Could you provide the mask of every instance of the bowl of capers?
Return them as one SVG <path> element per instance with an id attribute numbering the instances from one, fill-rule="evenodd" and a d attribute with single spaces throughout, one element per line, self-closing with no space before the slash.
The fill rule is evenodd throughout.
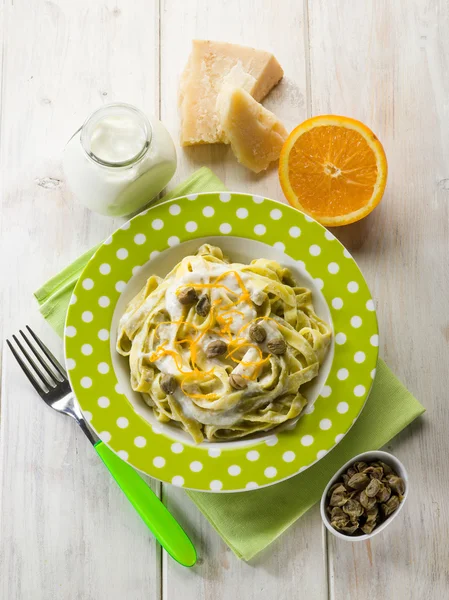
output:
<path id="1" fill-rule="evenodd" d="M 331 478 L 323 493 L 320 506 L 322 519 L 327 529 L 337 537 L 350 541 L 360 541 L 365 540 L 379 533 L 398 515 L 402 508 L 408 495 L 408 477 L 404 465 L 394 456 L 384 451 L 371 451 L 360 454 L 349 461 Z"/>

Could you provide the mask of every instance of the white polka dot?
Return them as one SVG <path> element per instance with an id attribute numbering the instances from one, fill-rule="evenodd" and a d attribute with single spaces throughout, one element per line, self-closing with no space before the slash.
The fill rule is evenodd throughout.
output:
<path id="1" fill-rule="evenodd" d="M 220 456 L 221 454 L 221 450 L 216 448 L 210 448 L 208 451 L 208 455 L 213 458 L 216 458 Z"/>
<path id="2" fill-rule="evenodd" d="M 305 413 L 303 414 L 309 414 L 313 413 L 315 409 L 315 405 L 309 403 L 305 408 L 303 412 Z"/>
<path id="3" fill-rule="evenodd" d="M 71 296 L 69 304 L 72 305 L 73 305 L 77 302 L 77 298 L 75 294 L 71 294 L 73 295 Z"/>
<path id="4" fill-rule="evenodd" d="M 196 192 L 195 194 L 191 194 L 187 195 L 187 199 L 191 201 L 197 200 L 195 199 L 199 196 L 198 195 Z"/>
<path id="5" fill-rule="evenodd" d="M 334 262 L 330 262 L 328 266 L 328 270 L 331 274 L 335 274 L 338 273 L 339 269 L 340 268 L 338 264 Z"/>
<path id="6" fill-rule="evenodd" d="M 110 402 L 109 398 L 103 396 L 97 399 L 99 400 L 97 402 L 100 408 L 105 408 L 109 407 L 110 403 Z"/>
<path id="7" fill-rule="evenodd" d="M 110 305 L 110 299 L 106 296 L 101 296 L 98 301 L 99 305 L 104 308 Z"/>
<path id="8" fill-rule="evenodd" d="M 105 329 L 101 329 L 98 333 L 98 338 L 103 341 L 107 341 L 109 338 L 109 332 Z"/>
<path id="9" fill-rule="evenodd" d="M 307 222 L 308 220 L 308 222 L 312 222 L 315 220 L 310 216 L 305 214 L 304 216 Z"/>
<path id="10" fill-rule="evenodd" d="M 285 462 L 292 462 L 295 460 L 296 456 L 294 452 L 292 451 L 285 451 L 282 457 Z"/>
<path id="11" fill-rule="evenodd" d="M 324 385 L 321 391 L 320 395 L 325 398 L 329 397 L 331 395 L 332 391 L 331 387 L 327 385 Z"/>
<path id="12" fill-rule="evenodd" d="M 247 452 L 246 457 L 248 460 L 253 462 L 254 461 L 258 460 L 260 456 L 259 452 L 255 450 L 250 450 L 252 451 Z"/>
<path id="13" fill-rule="evenodd" d="M 331 428 L 332 424 L 332 423 L 329 418 L 325 418 L 320 421 L 319 425 L 321 430 L 327 430 Z"/>
<path id="14" fill-rule="evenodd" d="M 151 252 L 149 256 L 150 260 L 153 260 L 156 256 L 160 254 L 161 253 L 157 250 L 155 250 Z"/>
<path id="15" fill-rule="evenodd" d="M 156 230 L 161 230 L 164 226 L 164 222 L 160 219 L 154 219 L 152 223 L 152 228 Z"/>
<path id="16" fill-rule="evenodd" d="M 194 221 L 190 221 L 186 223 L 185 228 L 188 232 L 193 232 L 197 230 L 198 226 L 196 222 Z"/>
<path id="17" fill-rule="evenodd" d="M 123 260 L 127 258 L 128 257 L 128 253 L 127 249 L 123 248 L 120 248 L 116 253 L 117 258 L 118 258 L 121 260 Z"/>
<path id="18" fill-rule="evenodd" d="M 92 346 L 89 344 L 83 344 L 81 348 L 82 353 L 87 356 L 92 354 L 93 350 Z"/>
<path id="19" fill-rule="evenodd" d="M 259 224 L 254 227 L 254 232 L 258 235 L 264 235 L 266 232 L 266 228 L 263 224 Z"/>
<path id="20" fill-rule="evenodd" d="M 317 459 L 321 459 L 322 458 L 327 454 L 327 450 L 322 450 L 318 451 L 317 455 Z"/>
<path id="21" fill-rule="evenodd" d="M 210 482 L 210 486 L 209 486 L 212 491 L 219 491 L 222 489 L 223 485 L 223 483 L 219 480 L 213 480 Z"/>
<path id="22" fill-rule="evenodd" d="M 182 476 L 176 475 L 178 476 L 174 476 L 171 481 L 174 486 L 181 487 L 184 485 L 184 479 Z"/>
<path id="23" fill-rule="evenodd" d="M 127 451 L 123 450 L 119 450 L 117 453 L 117 454 L 122 460 L 127 461 L 129 457 L 129 455 Z"/>
<path id="24" fill-rule="evenodd" d="M 357 385 L 354 389 L 354 395 L 358 397 L 362 397 L 365 393 L 366 390 L 364 386 L 362 385 Z"/>
<path id="25" fill-rule="evenodd" d="M 203 465 L 201 462 L 197 461 L 192 461 L 194 462 L 190 463 L 190 469 L 194 472 L 199 472 L 203 469 Z"/>
<path id="26" fill-rule="evenodd" d="M 82 320 L 86 323 L 90 323 L 93 319 L 94 317 L 90 310 L 85 310 L 81 316 Z"/>
<path id="27" fill-rule="evenodd" d="M 301 231 L 299 227 L 295 226 L 294 226 L 289 229 L 289 233 L 290 237 L 294 238 L 298 238 L 301 234 Z"/>
<path id="28" fill-rule="evenodd" d="M 342 434 L 338 434 L 335 438 L 335 442 L 338 443 L 344 438 L 344 434 L 340 433 Z"/>
<path id="29" fill-rule="evenodd" d="M 230 224 L 228 223 L 222 223 L 219 227 L 220 232 L 223 234 L 229 234 L 232 230 L 232 228 Z"/>
<path id="30" fill-rule="evenodd" d="M 73 326 L 67 326 L 65 329 L 65 335 L 68 337 L 73 337 L 76 335 L 77 331 L 75 327 Z"/>
<path id="31" fill-rule="evenodd" d="M 106 431 L 104 431 L 99 434 L 100 439 L 104 442 L 107 443 L 111 440 L 111 436 L 110 432 Z"/>
<path id="32" fill-rule="evenodd" d="M 325 238 L 330 241 L 331 241 L 335 240 L 335 237 L 330 231 L 326 230 L 325 231 Z"/>
<path id="33" fill-rule="evenodd" d="M 359 328 L 362 324 L 362 319 L 358 316 L 352 316 L 350 322 L 353 328 Z"/>
<path id="34" fill-rule="evenodd" d="M 230 201 L 231 195 L 229 192 L 221 192 L 219 195 L 220 200 L 225 203 Z"/>
<path id="35" fill-rule="evenodd" d="M 253 201 L 257 204 L 262 204 L 260 203 L 264 202 L 264 198 L 262 196 L 258 195 L 253 195 Z"/>
<path id="36" fill-rule="evenodd" d="M 102 362 L 100 363 L 99 363 L 97 368 L 98 370 L 101 374 L 105 374 L 109 372 L 109 366 L 106 362 Z"/>
<path id="37" fill-rule="evenodd" d="M 129 221 L 125 223 L 119 228 L 122 230 L 128 230 L 130 227 L 130 223 L 131 225 L 130 221 Z"/>
<path id="38" fill-rule="evenodd" d="M 147 443 L 146 439 L 142 436 L 138 436 L 134 438 L 134 444 L 136 447 L 143 448 L 146 444 Z"/>
<path id="39" fill-rule="evenodd" d="M 238 476 L 241 472 L 241 467 L 237 465 L 231 465 L 228 469 L 228 473 L 232 476 Z"/>
<path id="40" fill-rule="evenodd" d="M 338 370 L 337 374 L 337 378 L 342 381 L 347 379 L 349 375 L 349 371 L 345 368 L 342 368 Z"/>
<path id="41" fill-rule="evenodd" d="M 126 283 L 123 281 L 118 281 L 115 285 L 115 289 L 120 293 L 122 293 L 126 287 Z"/>
<path id="42" fill-rule="evenodd" d="M 347 337 L 344 333 L 340 332 L 336 334 L 335 340 L 338 345 L 342 345 L 346 342 L 347 338 Z"/>
<path id="43" fill-rule="evenodd" d="M 205 217 L 211 217 L 214 215 L 215 211 L 213 207 L 209 206 L 205 207 L 204 207 L 202 212 Z"/>
<path id="44" fill-rule="evenodd" d="M 99 270 L 101 274 L 106 275 L 110 273 L 111 271 L 111 267 L 108 263 L 104 263 L 100 265 Z"/>
<path id="45" fill-rule="evenodd" d="M 375 309 L 375 307 L 374 303 L 372 299 L 371 299 L 366 302 L 366 306 L 367 310 L 372 311 L 376 310 Z"/>
<path id="46" fill-rule="evenodd" d="M 171 215 L 175 216 L 180 214 L 181 210 L 180 206 L 176 204 L 174 204 L 169 207 L 169 211 Z"/>
<path id="47" fill-rule="evenodd" d="M 156 424 L 152 424 L 151 426 L 153 433 L 157 434 L 158 435 L 162 433 L 162 432 L 161 428 L 157 425 Z"/>
<path id="48" fill-rule="evenodd" d="M 138 245 L 140 245 L 144 244 L 146 240 L 146 236 L 142 233 L 137 233 L 134 238 L 134 242 Z"/>
<path id="49" fill-rule="evenodd" d="M 72 370 L 76 367 L 76 363 L 74 359 L 68 358 L 66 360 L 66 366 L 68 370 Z"/>
<path id="50" fill-rule="evenodd" d="M 88 377 L 83 377 L 80 382 L 82 387 L 86 389 L 90 388 L 92 385 L 92 379 Z"/>
<path id="51" fill-rule="evenodd" d="M 348 291 L 352 293 L 356 293 L 359 289 L 359 285 L 357 282 L 353 281 L 352 281 L 348 283 L 347 287 Z"/>
<path id="52" fill-rule="evenodd" d="M 378 347 L 379 343 L 379 337 L 377 334 L 373 334 L 375 335 L 371 336 L 370 341 L 371 345 L 375 347 Z"/>
<path id="53" fill-rule="evenodd" d="M 281 210 L 277 209 L 273 209 L 270 213 L 270 217 L 274 220 L 278 220 L 282 218 L 283 214 Z"/>
<path id="54" fill-rule="evenodd" d="M 275 242 L 272 246 L 281 252 L 285 252 L 285 244 L 281 242 Z"/>
<path id="55" fill-rule="evenodd" d="M 244 219 L 248 217 L 248 210 L 245 208 L 238 208 L 236 212 L 237 217 L 241 219 Z"/>
<path id="56" fill-rule="evenodd" d="M 316 256 L 320 255 L 321 251 L 321 250 L 320 246 L 314 244 L 309 247 L 309 252 L 312 256 Z"/>
<path id="57" fill-rule="evenodd" d="M 352 258 L 351 255 L 346 248 L 344 248 L 343 253 L 343 255 L 347 258 Z"/>
<path id="58" fill-rule="evenodd" d="M 337 412 L 341 414 L 345 414 L 349 410 L 349 406 L 347 402 L 340 402 L 337 406 Z"/>
<path id="59" fill-rule="evenodd" d="M 322 279 L 321 278 L 317 278 L 314 280 L 319 290 L 323 289 L 324 285 L 324 283 Z"/>
<path id="60" fill-rule="evenodd" d="M 171 445 L 171 451 L 176 454 L 179 454 L 183 452 L 184 448 L 183 444 L 176 442 Z"/>
<path id="61" fill-rule="evenodd" d="M 84 289 L 89 290 L 93 288 L 94 287 L 94 283 L 92 279 L 88 278 L 87 278 L 83 280 L 82 285 Z"/>
<path id="62" fill-rule="evenodd" d="M 153 460 L 153 465 L 157 468 L 162 468 L 164 467 L 166 463 L 165 458 L 164 458 L 160 456 L 156 456 Z"/>
<path id="63" fill-rule="evenodd" d="M 278 442 L 278 437 L 275 435 L 273 435 L 271 436 L 265 440 L 265 444 L 270 447 L 275 446 Z"/>
<path id="64" fill-rule="evenodd" d="M 304 262 L 305 261 L 299 260 L 295 262 L 297 263 L 297 264 L 301 269 L 306 270 L 306 266 Z"/>
<path id="65" fill-rule="evenodd" d="M 365 353 L 363 351 L 359 351 L 355 353 L 354 357 L 354 361 L 359 364 L 364 362 L 366 357 Z"/>
<path id="66" fill-rule="evenodd" d="M 301 438 L 301 444 L 304 446 L 309 446 L 313 444 L 314 440 L 314 438 L 310 435 L 306 435 Z"/>
<path id="67" fill-rule="evenodd" d="M 245 487 L 245 489 L 250 490 L 254 490 L 258 488 L 260 486 L 255 482 L 248 482 Z"/>
<path id="68" fill-rule="evenodd" d="M 124 393 L 120 384 L 118 383 L 117 383 L 114 388 L 117 394 L 123 395 Z"/>
<path id="69" fill-rule="evenodd" d="M 180 241 L 179 237 L 175 236 L 170 236 L 168 239 L 168 245 L 171 247 L 178 245 L 180 242 Z"/>
<path id="70" fill-rule="evenodd" d="M 332 304 L 333 308 L 338 310 L 342 308 L 343 306 L 343 301 L 341 298 L 337 297 L 332 300 Z"/>
<path id="71" fill-rule="evenodd" d="M 119 417 L 116 422 L 118 427 L 122 429 L 127 428 L 129 424 L 129 422 L 127 418 L 125 417 Z"/>
<path id="72" fill-rule="evenodd" d="M 132 269 L 132 274 L 135 275 L 141 270 L 141 266 L 137 265 L 139 266 L 134 266 Z"/>
<path id="73" fill-rule="evenodd" d="M 110 245 L 112 241 L 112 236 L 110 236 L 102 243 L 105 245 Z"/>
<path id="74" fill-rule="evenodd" d="M 271 466 L 272 467 L 267 467 L 264 471 L 264 475 L 268 478 L 274 478 L 277 474 L 277 470 L 276 468 Z"/>
<path id="75" fill-rule="evenodd" d="M 372 373 L 370 374 L 372 379 L 374 380 L 376 373 L 376 369 L 374 369 L 370 372 Z"/>

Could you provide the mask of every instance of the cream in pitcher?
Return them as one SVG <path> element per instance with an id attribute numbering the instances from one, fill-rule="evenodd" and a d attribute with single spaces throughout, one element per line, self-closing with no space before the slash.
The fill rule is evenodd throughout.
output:
<path id="1" fill-rule="evenodd" d="M 176 151 L 170 135 L 163 124 L 154 117 L 148 118 L 139 110 L 130 104 L 109 104 L 94 112 L 68 142 L 63 154 L 63 166 L 70 188 L 81 203 L 97 213 L 110 216 L 121 216 L 128 215 L 140 209 L 156 196 L 168 184 L 176 169 Z"/>

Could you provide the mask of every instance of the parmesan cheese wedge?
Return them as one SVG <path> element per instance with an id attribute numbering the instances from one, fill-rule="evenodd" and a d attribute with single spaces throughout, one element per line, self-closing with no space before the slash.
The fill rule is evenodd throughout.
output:
<path id="1" fill-rule="evenodd" d="M 224 136 L 216 110 L 217 97 L 223 86 L 241 87 L 258 101 L 262 100 L 283 76 L 283 70 L 272 53 L 230 43 L 201 40 L 194 40 L 191 54 L 181 77 L 179 98 L 182 123 L 181 132 L 181 142 L 182 146 L 210 143 L 225 142 Z"/>
<path id="2" fill-rule="evenodd" d="M 246 91 L 242 88 L 236 88 L 224 87 L 217 99 L 217 110 L 226 141 L 231 144 L 232 149 L 238 161 L 243 165 L 257 173 L 267 169 L 270 163 L 278 159 L 283 145 L 288 136 L 288 132 L 276 116 L 261 105 Z"/>

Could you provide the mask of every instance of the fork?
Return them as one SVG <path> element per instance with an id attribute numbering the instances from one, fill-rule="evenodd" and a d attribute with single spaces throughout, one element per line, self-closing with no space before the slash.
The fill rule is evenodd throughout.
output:
<path id="1" fill-rule="evenodd" d="M 90 430 L 73 393 L 65 370 L 50 351 L 30 327 L 26 326 L 27 335 L 19 329 L 22 340 L 16 335 L 12 337 L 20 353 L 10 340 L 6 340 L 9 348 L 27 377 L 39 395 L 48 406 L 59 412 L 70 416 L 77 422 L 114 478 L 137 512 L 164 549 L 180 564 L 187 567 L 193 566 L 197 559 L 195 548 L 187 535 L 165 506 L 141 477 L 131 466 L 122 460 Z"/>

